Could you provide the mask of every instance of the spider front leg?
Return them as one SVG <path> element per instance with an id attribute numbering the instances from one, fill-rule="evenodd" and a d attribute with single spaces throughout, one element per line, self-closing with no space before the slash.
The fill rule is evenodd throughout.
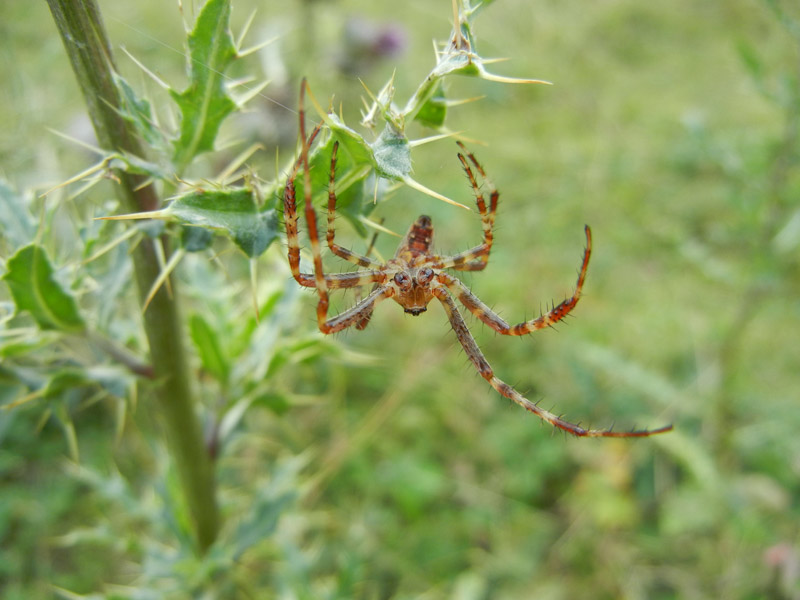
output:
<path id="1" fill-rule="evenodd" d="M 369 267 L 374 269 L 378 269 L 382 266 L 381 262 L 368 258 L 370 257 L 360 255 L 335 243 L 335 212 L 337 200 L 335 189 L 335 171 L 338 153 L 339 143 L 337 140 L 333 146 L 331 157 L 328 194 L 327 223 L 327 243 L 329 248 L 334 254 L 347 261 L 363 267 Z"/>
<path id="2" fill-rule="evenodd" d="M 592 241 L 590 228 L 586 225 L 585 232 L 587 241 L 581 266 L 574 294 L 557 305 L 553 306 L 551 310 L 537 318 L 512 326 L 495 313 L 463 284 L 460 280 L 445 273 L 438 273 L 437 280 L 441 283 L 475 316 L 494 330 L 504 335 L 517 336 L 525 335 L 537 330 L 551 326 L 565 318 L 576 306 L 581 296 L 591 254 Z"/>
<path id="3" fill-rule="evenodd" d="M 436 267 L 467 271 L 477 271 L 482 270 L 487 266 L 493 242 L 493 230 L 499 196 L 498 192 L 486 175 L 485 171 L 472 153 L 468 152 L 462 143 L 458 141 L 459 145 L 482 178 L 489 190 L 489 205 L 488 209 L 481 189 L 473 171 L 464 155 L 459 152 L 458 157 L 471 184 L 482 223 L 483 235 L 483 242 L 475 247 L 455 255 L 447 257 L 437 257 Z"/>
<path id="4" fill-rule="evenodd" d="M 299 108 L 301 151 L 300 161 L 303 169 L 304 199 L 304 211 L 312 253 L 314 269 L 314 283 L 319 298 L 316 312 L 319 330 L 326 334 L 334 333 L 354 325 L 365 323 L 369 318 L 378 302 L 394 295 L 394 289 L 388 286 L 379 286 L 366 298 L 350 309 L 328 320 L 329 298 L 329 282 L 335 282 L 331 287 L 345 287 L 337 284 L 347 279 L 324 275 L 315 207 L 313 207 L 308 156 L 311 139 L 306 137 L 305 128 L 304 97 L 307 83 L 304 78 L 301 85 Z M 295 278 L 301 283 L 303 274 L 299 273 L 299 246 L 292 252 L 292 244 L 297 245 L 297 224 L 294 179 L 297 173 L 295 169 L 287 184 L 284 196 L 285 204 L 287 235 L 290 247 L 290 261 Z M 352 279 L 353 287 L 385 281 L 386 277 L 385 273 L 377 271 L 342 275 L 355 275 Z"/>
<path id="5" fill-rule="evenodd" d="M 284 218 L 287 241 L 287 250 L 288 260 L 293 277 L 303 287 L 317 287 L 315 274 L 301 273 L 300 266 L 300 247 L 298 229 L 298 219 L 296 203 L 294 181 L 296 172 L 288 178 L 284 193 Z M 352 288 L 383 282 L 386 278 L 384 274 L 377 270 L 352 272 L 328 274 L 323 274 L 328 289 Z"/>
<path id="6" fill-rule="evenodd" d="M 284 218 L 287 240 L 287 250 L 288 260 L 293 277 L 303 287 L 318 287 L 316 280 L 316 269 L 314 274 L 302 273 L 300 269 L 300 246 L 298 232 L 298 218 L 296 202 L 296 192 L 294 182 L 301 167 L 307 167 L 309 149 L 321 129 L 317 125 L 306 142 L 304 132 L 304 122 L 301 129 L 304 140 L 302 146 L 300 155 L 293 166 L 284 189 Z M 330 274 L 323 274 L 324 283 L 327 289 L 352 288 L 385 281 L 386 277 L 383 273 L 377 270 L 372 271 Z M 306 204 L 306 217 L 310 203 L 310 190 L 304 185 L 304 193 Z M 314 239 L 318 239 L 316 232 L 316 219 L 314 213 Z M 305 121 L 301 102 L 301 120 Z M 301 96 L 305 88 L 305 81 L 301 90 Z M 375 266 L 380 264 L 372 262 L 369 266 Z M 312 239 L 312 252 L 315 243 Z"/>
<path id="7" fill-rule="evenodd" d="M 652 430 L 635 430 L 625 432 L 621 431 L 586 429 L 578 425 L 565 420 L 558 416 L 540 407 L 526 398 L 512 387 L 495 376 L 491 367 L 476 343 L 455 303 L 448 293 L 444 288 L 436 288 L 433 292 L 443 305 L 451 325 L 467 355 L 482 377 L 488 381 L 491 386 L 503 396 L 513 401 L 551 425 L 579 437 L 644 437 L 672 430 L 672 425 Z"/>
<path id="8" fill-rule="evenodd" d="M 326 334 L 330 334 L 338 332 L 355 325 L 356 329 L 364 329 L 370 319 L 376 305 L 380 302 L 394 295 L 394 290 L 388 286 L 379 286 L 368 296 L 349 309 L 332 318 L 326 319 L 324 315 L 319 323 L 319 327 L 322 332 Z M 320 318 L 319 309 L 318 311 L 318 321 Z"/>

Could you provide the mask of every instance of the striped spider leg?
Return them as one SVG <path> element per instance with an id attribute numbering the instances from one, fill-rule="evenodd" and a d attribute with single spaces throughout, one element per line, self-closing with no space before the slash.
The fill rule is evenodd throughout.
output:
<path id="1" fill-rule="evenodd" d="M 442 305 L 458 340 L 480 375 L 498 392 L 553 426 L 578 437 L 644 437 L 672 430 L 670 425 L 651 430 L 618 431 L 586 429 L 540 407 L 498 378 L 479 348 L 456 304 L 455 299 L 485 324 L 503 335 L 520 336 L 550 326 L 564 319 L 576 306 L 581 296 L 591 253 L 591 230 L 585 227 L 587 242 L 574 294 L 539 317 L 512 326 L 497 315 L 458 279 L 445 270 L 480 271 L 487 266 L 493 240 L 493 229 L 499 195 L 476 158 L 459 144 L 464 153 L 457 154 L 470 182 L 482 222 L 483 241 L 475 247 L 451 256 L 440 256 L 432 253 L 433 227 L 430 217 L 422 215 L 411 226 L 392 259 L 383 262 L 354 253 L 336 243 L 334 225 L 336 204 L 335 177 L 338 143 L 334 143 L 331 158 L 328 193 L 326 241 L 331 253 L 366 270 L 326 275 L 323 268 L 316 212 L 312 204 L 308 154 L 319 127 L 306 137 L 303 101 L 306 88 L 305 79 L 301 87 L 299 112 L 301 153 L 290 174 L 284 192 L 284 204 L 289 263 L 294 277 L 301 286 L 316 288 L 318 294 L 317 317 L 319 329 L 324 333 L 333 333 L 351 327 L 362 329 L 367 325 L 377 304 L 390 297 L 408 313 L 418 317 L 435 297 Z M 314 274 L 300 272 L 300 253 L 298 237 L 298 219 L 294 183 L 301 167 L 303 171 L 304 212 L 313 260 Z M 328 318 L 329 292 L 336 289 L 361 287 L 373 285 L 372 293 L 335 317 Z M 488 192 L 488 204 L 475 174 L 479 175 Z"/>

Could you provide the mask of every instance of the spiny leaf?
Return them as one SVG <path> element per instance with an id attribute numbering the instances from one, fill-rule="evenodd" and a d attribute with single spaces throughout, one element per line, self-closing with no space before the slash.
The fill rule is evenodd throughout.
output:
<path id="1" fill-rule="evenodd" d="M 247 256 L 253 258 L 261 255 L 276 238 L 278 233 L 278 220 L 274 207 L 259 211 L 256 205 L 253 189 L 245 188 L 227 190 L 193 191 L 175 198 L 166 210 L 160 212 L 162 217 L 175 219 L 182 223 L 207 228 L 220 230 L 227 234 Z"/>
<path id="2" fill-rule="evenodd" d="M 164 149 L 166 145 L 165 137 L 155 122 L 150 103 L 146 100 L 138 97 L 133 89 L 123 77 L 115 72 L 113 78 L 120 93 L 121 106 L 120 111 L 121 116 L 131 123 L 141 137 L 147 144 L 156 149 Z"/>
<path id="3" fill-rule="evenodd" d="M 370 174 L 369 164 L 373 168 L 377 176 L 404 183 L 415 189 L 445 202 L 470 210 L 467 206 L 452 200 L 415 181 L 410 175 L 412 168 L 410 152 L 411 143 L 402 131 L 398 130 L 394 122 L 388 122 L 378 139 L 370 144 L 359 134 L 345 125 L 336 115 L 324 112 L 308 90 L 309 97 L 332 134 L 340 144 L 336 183 L 337 195 L 357 181 L 363 180 Z M 313 150 L 309 157 L 311 180 L 315 195 L 327 189 L 328 165 L 314 168 L 320 156 L 327 156 L 330 161 L 330 151 L 320 149 L 332 147 L 332 139 L 328 138 Z M 357 214 L 352 216 L 345 214 L 363 236 L 367 233 Z M 345 158 L 349 158 L 354 167 L 342 175 L 339 165 Z M 364 215 L 371 210 L 371 204 L 364 202 Z M 300 187 L 296 180 L 295 186 Z"/>
<path id="4" fill-rule="evenodd" d="M 195 26 L 188 39 L 190 67 L 190 86 L 180 94 L 171 89 L 171 94 L 182 112 L 180 136 L 175 143 L 174 161 L 179 173 L 200 153 L 212 150 L 219 127 L 223 119 L 237 107 L 225 89 L 225 71 L 237 55 L 229 27 L 229 21 L 231 9 L 230 0 L 208 0 L 199 14 Z"/>
<path id="5" fill-rule="evenodd" d="M 409 139 L 397 131 L 388 123 L 376 141 L 371 146 L 373 152 L 376 169 L 381 176 L 396 180 L 403 180 L 410 175 L 412 169 Z"/>
<path id="6" fill-rule="evenodd" d="M 7 261 L 7 273 L 2 277 L 9 287 L 18 311 L 29 311 L 41 329 L 56 329 L 66 331 L 81 331 L 84 327 L 84 322 L 78 310 L 74 297 L 65 290 L 53 276 L 53 269 L 44 248 L 34 243 L 22 248 Z"/>

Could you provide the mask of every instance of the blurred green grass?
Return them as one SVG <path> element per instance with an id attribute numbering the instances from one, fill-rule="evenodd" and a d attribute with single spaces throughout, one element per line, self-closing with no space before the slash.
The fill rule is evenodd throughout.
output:
<path id="1" fill-rule="evenodd" d="M 474 292 L 514 323 L 571 292 L 583 242 L 582 225 L 591 224 L 596 242 L 584 297 L 569 324 L 522 340 L 498 337 L 470 319 L 476 337 L 498 375 L 569 418 L 596 426 L 677 426 L 673 434 L 638 442 L 566 440 L 493 393 L 473 371 L 437 307 L 417 319 L 382 305 L 366 331 L 337 336 L 344 346 L 378 357 L 369 367 L 300 365 L 295 386 L 319 400 L 280 416 L 253 412 L 245 434 L 221 459 L 222 480 L 263 476 L 265 464 L 306 450 L 312 457 L 306 478 L 325 466 L 330 474 L 295 524 L 299 546 L 314 549 L 314 582 L 351 574 L 359 598 L 797 598 L 799 582 L 791 576 L 798 563 L 798 342 L 800 322 L 797 234 L 778 246 L 775 235 L 798 213 L 798 145 L 781 151 L 781 139 L 799 107 L 783 110 L 761 93 L 739 52 L 742 45 L 756 50 L 771 86 L 796 77 L 797 44 L 763 3 L 740 0 L 658 4 L 624 0 L 594 3 L 497 1 L 477 20 L 480 53 L 512 58 L 496 68 L 504 74 L 552 80 L 554 87 L 511 87 L 464 79 L 451 83 L 452 97 L 486 95 L 483 101 L 454 110 L 450 127 L 487 145 L 470 145 L 501 192 L 496 242 L 487 271 L 465 277 Z M 60 433 L 47 428 L 34 438 L 31 423 L 15 421 L 3 438 L 0 537 L 15 556 L 1 574 L 11 598 L 48 597 L 48 582 L 87 593 L 101 581 L 124 581 L 130 570 L 123 548 L 111 568 L 101 569 L 91 543 L 66 551 L 57 541 L 74 527 L 119 518 L 97 501 L 84 504 L 83 487 L 60 473 Z M 82 104 L 44 4 L 11 3 L 1 21 L 0 173 L 20 187 L 59 181 L 87 164 L 45 128 L 81 132 Z M 318 97 L 342 97 L 349 120 L 355 122 L 360 86 L 354 77 L 334 76 L 325 58 L 336 45 L 345 15 L 360 15 L 405 27 L 409 51 L 362 76 L 374 91 L 397 69 L 397 98 L 405 99 L 432 64 L 430 40 L 448 33 L 449 6 L 415 0 L 404 3 L 322 2 L 258 7 L 257 25 L 282 18 L 286 62 L 304 71 Z M 181 77 L 180 43 L 181 25 L 178 11 L 159 2 L 103 5 L 111 38 L 172 82 Z M 419 213 L 432 214 L 441 251 L 466 249 L 480 237 L 477 217 L 404 190 L 378 210 L 386 225 L 401 233 Z M 417 180 L 465 202 L 471 199 L 450 141 L 420 148 L 414 156 Z M 95 413 L 78 426 L 91 463 L 111 453 L 107 418 Z M 290 146 L 296 115 L 267 100 L 259 116 L 287 121 Z M 147 449 L 130 442 L 114 453 L 122 463 L 146 459 Z M 395 241 L 383 236 L 377 246 L 384 256 L 393 253 Z M 235 22 L 245 21 L 250 3 L 235 3 Z M 360 249 L 364 243 L 344 227 L 341 239 Z M 307 296 L 308 327 L 313 327 L 313 298 Z M 774 171 L 779 159 L 788 163 L 782 180 Z M 118 52 L 124 73 L 136 69 Z M 292 96 L 272 99 L 293 108 Z M 297 25 L 309 9 L 314 22 Z M 275 161 L 263 159 L 266 177 Z"/>

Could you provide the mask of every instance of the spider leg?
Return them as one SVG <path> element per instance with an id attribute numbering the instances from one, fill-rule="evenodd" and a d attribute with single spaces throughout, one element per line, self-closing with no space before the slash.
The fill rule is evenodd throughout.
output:
<path id="1" fill-rule="evenodd" d="M 303 146 L 303 150 L 293 166 L 284 189 L 284 217 L 287 240 L 287 249 L 288 259 L 293 276 L 300 285 L 306 287 L 317 287 L 315 275 L 302 273 L 300 269 L 300 247 L 298 233 L 298 218 L 296 202 L 295 180 L 300 168 L 303 164 L 303 153 L 307 157 L 308 148 L 319 132 L 321 126 L 317 125 L 306 142 Z M 332 274 L 325 274 L 324 279 L 329 289 L 350 288 L 385 281 L 385 275 L 378 271 L 374 271 Z"/>
<path id="2" fill-rule="evenodd" d="M 293 277 L 303 287 L 316 287 L 316 279 L 314 274 L 308 274 L 300 272 L 300 247 L 298 233 L 298 219 L 295 194 L 294 178 L 290 177 L 284 190 L 284 217 L 287 240 L 287 248 L 288 260 Z M 328 274 L 323 275 L 329 289 L 349 288 L 361 286 L 384 281 L 386 276 L 378 270 Z"/>
<path id="3" fill-rule="evenodd" d="M 317 308 L 317 320 L 320 331 L 329 334 L 363 322 L 370 317 L 376 303 L 394 294 L 394 289 L 387 286 L 381 286 L 376 289 L 366 298 L 339 315 L 328 319 L 329 299 L 329 281 L 344 282 L 346 278 L 334 278 L 324 275 L 316 214 L 312 201 L 308 156 L 310 139 L 305 136 L 304 96 L 307 84 L 304 78 L 301 85 L 299 108 L 300 134 L 302 144 L 301 157 L 304 181 L 304 210 L 314 267 L 314 283 L 319 298 Z M 365 273 L 354 273 L 355 286 L 364 285 L 372 281 L 385 281 L 385 273 L 375 271 Z M 289 202 L 285 205 L 296 214 L 296 203 Z M 296 217 L 294 223 L 295 230 L 293 237 L 297 244 Z M 298 272 L 295 278 L 300 282 L 302 277 L 298 278 L 297 275 L 302 275 L 297 264 Z M 295 259 L 299 262 L 299 252 Z M 296 267 L 292 266 L 293 275 Z M 291 194 L 293 201 L 295 194 Z"/>
<path id="4" fill-rule="evenodd" d="M 354 326 L 358 329 L 363 329 L 367 324 L 374 310 L 374 307 L 381 301 L 394 295 L 394 290 L 388 286 L 379 286 L 366 297 L 355 305 L 339 314 L 327 320 L 327 307 L 325 307 L 325 313 L 322 312 L 322 303 L 318 304 L 317 314 L 319 327 L 322 332 L 326 334 L 332 334 L 350 327 Z"/>
<path id="5" fill-rule="evenodd" d="M 375 269 L 382 267 L 382 263 L 351 251 L 335 243 L 335 229 L 334 224 L 337 199 L 335 191 L 335 170 L 339 144 L 337 140 L 333 146 L 331 158 L 328 194 L 327 225 L 327 243 L 329 248 L 334 254 L 347 261 L 363 267 L 369 267 Z"/>
<path id="6" fill-rule="evenodd" d="M 483 242 L 468 250 L 451 256 L 437 257 L 437 268 L 452 268 L 456 270 L 473 271 L 483 270 L 488 263 L 490 253 L 493 242 L 493 231 L 499 194 L 487 177 L 483 168 L 472 153 L 468 152 L 462 143 L 457 142 L 470 161 L 460 152 L 458 157 L 467 175 L 474 193 L 478 210 L 481 216 L 483 232 Z M 487 205 L 477 180 L 469 162 L 473 164 L 475 168 L 482 178 L 489 190 L 489 207 L 487 211 Z"/>
<path id="7" fill-rule="evenodd" d="M 487 325 L 496 331 L 504 335 L 517 336 L 525 335 L 537 330 L 551 326 L 565 318 L 576 306 L 581 296 L 591 253 L 591 229 L 586 225 L 585 230 L 587 242 L 581 267 L 574 294 L 537 318 L 511 326 L 494 312 L 464 285 L 460 280 L 445 273 L 437 273 L 437 280 L 445 286 L 470 312 Z"/>
<path id="8" fill-rule="evenodd" d="M 382 283 L 386 278 L 384 273 L 377 271 L 356 271 L 349 272 L 326 274 L 324 276 L 328 290 L 337 289 L 345 289 L 361 287 L 375 283 Z M 293 275 L 295 279 L 301 286 L 306 287 L 313 288 L 317 287 L 316 279 L 314 274 L 302 273 L 299 271 L 295 274 L 293 269 Z"/>
<path id="9" fill-rule="evenodd" d="M 652 430 L 619 431 L 586 429 L 568 421 L 540 407 L 523 396 L 512 387 L 495 376 L 491 367 L 476 343 L 454 301 L 443 287 L 437 287 L 433 292 L 443 305 L 453 329 L 468 357 L 483 378 L 487 380 L 492 387 L 502 395 L 536 415 L 544 421 L 555 427 L 563 430 L 570 434 L 580 437 L 644 437 L 672 430 L 671 425 Z"/>
<path id="10" fill-rule="evenodd" d="M 307 84 L 306 79 L 302 79 L 299 102 L 299 127 L 302 147 L 301 152 L 301 159 L 303 170 L 303 176 L 304 210 L 313 259 L 314 273 L 314 282 L 319 298 L 317 310 L 317 319 L 320 330 L 326 333 L 329 326 L 327 322 L 327 314 L 329 305 L 328 284 L 324 273 L 320 248 L 316 214 L 313 206 L 312 199 L 309 163 L 308 159 L 309 147 L 309 140 L 306 136 L 305 125 L 304 98 Z"/>

